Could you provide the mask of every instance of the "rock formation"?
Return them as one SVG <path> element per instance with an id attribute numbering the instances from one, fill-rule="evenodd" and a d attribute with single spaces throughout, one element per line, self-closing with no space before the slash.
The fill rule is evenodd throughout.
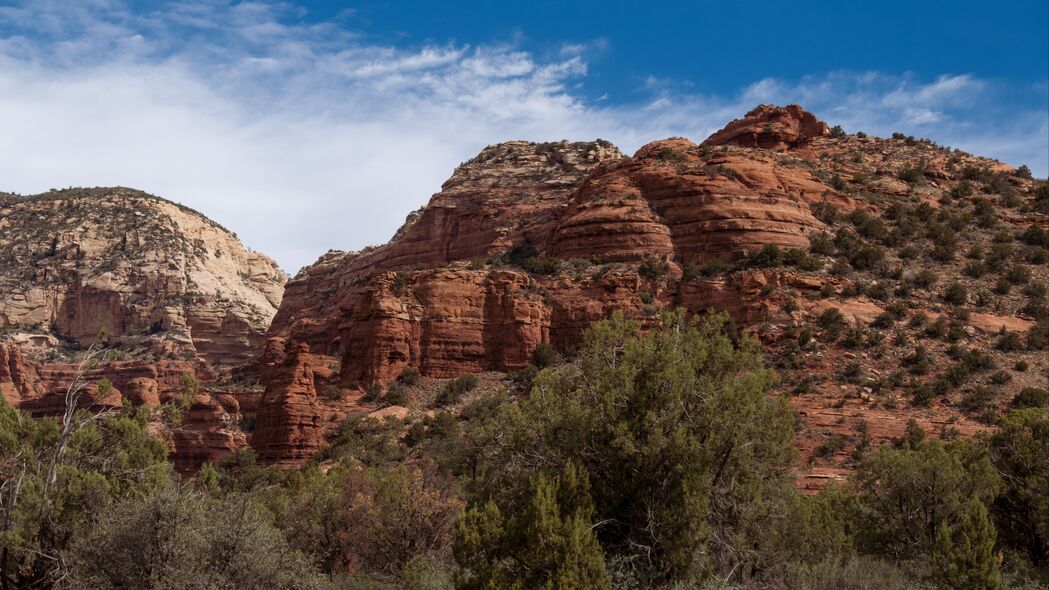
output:
<path id="1" fill-rule="evenodd" d="M 770 105 L 760 105 L 746 114 L 743 118 L 734 120 L 706 140 L 704 144 L 712 146 L 732 145 L 742 147 L 781 150 L 793 149 L 808 144 L 812 139 L 828 135 L 830 131 L 829 126 L 798 105 L 793 104 L 783 108 Z"/>
<path id="2" fill-rule="evenodd" d="M 412 214 L 390 243 L 361 253 L 330 252 L 288 282 L 285 293 L 286 304 L 281 306 L 270 327 L 270 335 L 287 336 L 309 344 L 316 353 L 336 354 L 345 346 L 339 326 L 344 309 L 355 306 L 356 290 L 372 277 L 387 271 L 422 265 L 431 266 L 454 260 L 468 260 L 496 255 L 524 242 L 546 242 L 578 182 L 592 169 L 622 159 L 622 154 L 608 142 L 599 140 L 592 142 L 569 142 L 535 143 L 515 141 L 487 147 L 477 156 L 461 166 L 422 210 Z"/>
<path id="3" fill-rule="evenodd" d="M 237 395 L 216 391 L 202 391 L 195 395 L 179 426 L 171 433 L 172 460 L 177 470 L 184 473 L 194 473 L 205 463 L 210 462 L 215 463 L 235 452 L 248 447 L 248 437 L 240 424 L 246 418 L 242 413 L 241 403 Z"/>
<path id="4" fill-rule="evenodd" d="M 807 203 L 833 198 L 834 191 L 805 169 L 787 167 L 764 155 L 710 151 L 681 138 L 654 142 L 642 147 L 629 162 L 589 176 L 576 191 L 571 204 L 558 225 L 549 252 L 561 258 L 581 257 L 598 260 L 640 260 L 648 256 L 672 259 L 681 263 L 700 263 L 713 258 L 730 259 L 767 244 L 789 247 L 808 248 L 808 235 L 825 229 L 824 225 L 812 216 Z"/>
<path id="5" fill-rule="evenodd" d="M 282 465 L 296 465 L 312 457 L 324 443 L 321 410 L 318 402 L 314 372 L 310 362 L 309 347 L 305 344 L 293 345 L 280 370 L 275 372 L 259 403 L 256 416 L 255 431 L 251 443 L 263 463 Z"/>
<path id="6" fill-rule="evenodd" d="M 478 157 L 460 167 L 438 195 L 387 245 L 363 254 L 330 253 L 289 281 L 285 298 L 269 333 L 308 343 L 314 350 L 342 356 L 343 383 L 358 386 L 389 381 L 407 366 L 416 366 L 432 377 L 453 377 L 463 372 L 518 369 L 528 364 L 536 347 L 544 341 L 570 347 L 585 328 L 616 310 L 643 315 L 643 299 L 660 290 L 665 304 L 682 297 L 698 311 L 712 306 L 694 296 L 703 289 L 669 290 L 629 269 L 594 276 L 595 263 L 638 262 L 650 257 L 667 260 L 674 269 L 712 259 L 728 259 L 767 244 L 807 248 L 809 235 L 825 228 L 810 212 L 807 202 L 828 201 L 849 204 L 805 168 L 787 167 L 769 156 L 714 151 L 681 139 L 649 143 L 628 160 L 607 144 L 532 144 L 517 142 L 486 148 Z M 504 267 L 496 259 L 516 249 L 536 258 L 579 259 L 592 270 L 551 278 Z M 742 314 L 748 303 L 726 299 L 723 309 Z M 452 264 L 452 268 L 411 271 L 405 265 L 416 267 Z M 726 286 L 704 288 L 713 298 Z"/>
<path id="7" fill-rule="evenodd" d="M 410 214 L 388 244 L 355 252 L 331 251 L 288 281 L 266 257 L 245 251 L 231 234 L 177 205 L 125 189 L 61 192 L 30 198 L 0 197 L 0 332 L 0 386 L 6 399 L 38 415 L 54 413 L 74 370 L 76 350 L 97 340 L 100 329 L 123 359 L 92 370 L 90 382 L 107 378 L 113 387 L 88 393 L 85 404 L 159 407 L 178 399 L 187 406 L 180 424 L 164 427 L 177 468 L 189 472 L 251 444 L 263 464 L 295 466 L 317 455 L 348 415 L 400 420 L 434 409 L 441 380 L 481 372 L 494 389 L 515 387 L 507 375 L 531 365 L 541 347 L 570 353 L 588 327 L 616 312 L 652 326 L 661 310 L 682 307 L 692 313 L 722 312 L 762 341 L 801 422 L 795 441 L 807 462 L 798 466 L 801 487 L 814 489 L 840 476 L 860 447 L 899 436 L 910 419 L 942 436 L 971 436 L 1023 386 L 1034 385 L 1045 366 L 1044 352 L 1025 348 L 1024 335 L 1045 326 L 1048 249 L 1029 229 L 1049 226 L 1033 202 L 1035 181 L 1003 164 L 907 137 L 884 139 L 835 132 L 802 108 L 761 105 L 698 145 L 681 137 L 654 141 L 627 158 L 608 142 L 509 142 L 488 147 L 459 167 L 427 205 Z M 996 369 L 969 376 L 971 384 L 946 383 L 946 370 L 970 350 L 989 351 Z M 423 380 L 397 400 L 379 395 L 411 367 Z M 936 359 L 928 374 L 910 367 L 919 347 Z M 202 385 L 189 400 L 180 379 L 195 373 Z M 935 399 L 918 399 L 920 392 L 936 390 Z"/>
<path id="8" fill-rule="evenodd" d="M 245 249 L 233 234 L 192 210 L 141 192 L 122 188 L 61 190 L 30 197 L 0 197 L 0 332 L 45 335 L 53 334 L 83 347 L 102 339 L 145 348 L 163 355 L 196 356 L 220 366 L 244 361 L 260 343 L 281 298 L 285 275 L 271 259 Z"/>
<path id="9" fill-rule="evenodd" d="M 447 379 L 463 373 L 510 372 L 529 366 L 540 343 L 571 351 L 585 329 L 616 311 L 652 323 L 659 310 L 680 306 L 694 313 L 722 310 L 765 342 L 790 386 L 818 392 L 790 398 L 804 419 L 797 443 L 806 458 L 830 438 L 843 436 L 869 414 L 875 442 L 899 435 L 911 417 L 932 428 L 956 428 L 963 437 L 981 430 L 979 422 L 958 409 L 965 391 L 954 391 L 928 412 L 907 408 L 901 384 L 885 394 L 887 374 L 898 372 L 905 349 L 857 351 L 836 342 L 815 345 L 796 336 L 830 307 L 842 308 L 847 328 L 860 334 L 885 321 L 886 303 L 857 303 L 853 293 L 879 283 L 904 284 L 910 275 L 890 272 L 898 250 L 909 241 L 926 244 L 916 225 L 896 229 L 891 204 L 929 215 L 966 176 L 999 183 L 999 190 L 1026 195 L 1033 186 L 1000 163 L 947 150 L 912 138 L 888 140 L 830 134 L 828 126 L 796 105 L 784 108 L 760 106 L 699 145 L 680 138 L 652 142 L 627 159 L 608 144 L 531 144 L 518 141 L 491 147 L 459 168 L 427 206 L 413 213 L 388 244 L 357 253 L 331 252 L 290 280 L 269 336 L 307 343 L 312 351 L 342 358 L 336 378 L 342 387 L 360 390 L 393 382 L 410 366 L 431 379 Z M 283 435 L 261 434 L 271 426 L 258 423 L 254 444 L 272 463 L 300 462 L 324 423 L 323 410 L 311 401 L 302 363 L 269 364 L 271 373 L 287 372 L 266 411 Z M 1035 324 L 1018 315 L 1023 301 L 1011 297 L 993 309 L 973 309 L 965 335 L 971 346 L 991 347 L 989 324 L 1025 331 Z M 923 290 L 907 313 L 953 319 L 935 291 Z M 803 470 L 817 485 L 839 474 L 837 465 L 818 462 Z M 894 337 L 911 347 L 929 338 L 918 328 Z M 839 371 L 856 364 L 868 375 L 843 384 Z M 884 258 L 873 264 L 851 251 L 865 248 Z M 937 268 L 956 277 L 964 276 L 958 262 Z M 965 237 L 975 242 L 991 237 L 981 229 Z M 773 246 L 766 259 L 746 257 Z M 947 345 L 926 343 L 945 355 Z M 320 424 L 310 421 L 311 411 L 321 414 Z M 1014 388 L 1031 380 L 1018 375 Z M 926 181 L 907 172 L 918 168 Z M 284 402 L 286 390 L 299 391 Z"/>

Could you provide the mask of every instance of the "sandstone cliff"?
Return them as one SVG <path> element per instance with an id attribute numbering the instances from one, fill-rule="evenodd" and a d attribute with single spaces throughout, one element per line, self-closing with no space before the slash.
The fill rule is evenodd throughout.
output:
<path id="1" fill-rule="evenodd" d="M 243 250 L 230 233 L 175 205 L 122 188 L 4 199 L 0 238 L 9 246 L 0 259 L 0 385 L 6 398 L 38 414 L 51 413 L 74 368 L 65 354 L 94 341 L 104 327 L 112 348 L 124 357 L 89 375 L 112 382 L 105 395 L 88 395 L 87 404 L 159 406 L 179 399 L 187 407 L 179 423 L 162 428 L 179 469 L 190 471 L 251 444 L 264 464 L 297 465 L 318 456 L 346 417 L 363 414 L 409 422 L 440 405 L 441 380 L 481 372 L 488 391 L 517 387 L 509 376 L 557 350 L 569 357 L 585 329 L 616 311 L 651 325 L 663 310 L 681 306 L 693 313 L 724 312 L 762 341 L 801 422 L 795 439 L 804 459 L 797 467 L 802 487 L 817 488 L 840 475 L 865 448 L 900 435 L 910 419 L 942 437 L 969 436 L 983 430 L 1020 387 L 1038 385 L 1048 363 L 1034 336 L 1048 331 L 1046 208 L 1036 203 L 1037 181 L 1007 165 L 901 135 L 888 140 L 834 130 L 802 108 L 761 105 L 699 144 L 680 138 L 653 141 L 628 158 L 607 142 L 507 143 L 491 146 L 458 168 L 427 205 L 410 214 L 388 244 L 356 252 L 331 251 L 287 282 L 269 259 Z M 188 400 L 180 379 L 196 373 L 203 386 Z"/>
<path id="2" fill-rule="evenodd" d="M 592 168 L 622 160 L 622 154 L 608 142 L 599 140 L 594 142 L 554 142 L 541 144 L 517 141 L 487 147 L 476 157 L 460 166 L 424 208 L 412 214 L 390 243 L 361 253 L 330 252 L 288 282 L 284 297 L 286 301 L 274 317 L 269 333 L 273 336 L 284 336 L 308 343 L 315 352 L 336 353 L 345 347 L 342 337 L 345 330 L 339 327 L 345 311 L 355 305 L 356 293 L 371 277 L 390 270 L 437 265 L 450 261 L 488 257 L 527 241 L 546 242 L 576 185 Z"/>
<path id="3" fill-rule="evenodd" d="M 944 436 L 970 436 L 1022 386 L 1035 384 L 1045 362 L 1038 350 L 997 344 L 1002 338 L 1019 343 L 1045 313 L 1046 251 L 1036 241 L 1001 247 L 1046 220 L 1031 206 L 1036 183 L 1005 165 L 904 136 L 886 140 L 837 132 L 797 105 L 784 108 L 762 105 L 700 144 L 678 138 L 652 142 L 627 159 L 608 144 L 534 144 L 515 142 L 490 147 L 459 169 L 427 206 L 412 214 L 389 244 L 358 253 L 330 253 L 292 279 L 269 334 L 342 359 L 335 378 L 342 387 L 361 392 L 392 382 L 411 368 L 430 379 L 443 380 L 464 373 L 511 372 L 527 367 L 542 344 L 569 352 L 587 327 L 616 311 L 652 323 L 661 309 L 681 306 L 694 313 L 724 311 L 764 342 L 783 379 L 780 386 L 802 418 L 797 445 L 809 462 L 798 467 L 804 485 L 817 487 L 839 475 L 855 449 L 900 435 L 910 418 Z M 327 411 L 316 409 L 303 363 L 281 364 L 286 375 L 261 404 L 280 433 L 255 432 L 256 445 L 270 463 L 299 463 L 313 447 Z M 930 351 L 941 365 L 965 363 L 967 350 L 987 351 L 997 372 L 979 368 L 959 384 L 956 372 L 910 369 L 913 355 Z M 334 406 L 351 413 L 376 407 L 358 397 Z M 998 268 L 976 267 L 992 251 Z M 1035 285 L 1025 289 L 1000 287 L 1008 280 Z M 408 402 L 419 411 L 433 402 Z M 421 385 L 419 400 L 433 400 Z"/>
<path id="4" fill-rule="evenodd" d="M 244 361 L 260 343 L 281 299 L 285 277 L 279 267 L 266 256 L 246 250 L 235 236 L 195 211 L 129 188 L 61 190 L 30 197 L 3 197 L 0 201 L 0 331 L 6 334 L 53 335 L 82 347 L 97 341 L 101 333 L 107 340 L 145 347 L 157 353 L 199 357 L 211 363 L 228 364 Z"/>

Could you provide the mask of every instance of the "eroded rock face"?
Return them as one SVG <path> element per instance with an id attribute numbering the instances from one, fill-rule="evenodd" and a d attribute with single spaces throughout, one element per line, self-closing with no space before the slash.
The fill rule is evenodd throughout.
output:
<path id="1" fill-rule="evenodd" d="M 317 398 L 316 384 L 308 344 L 293 344 L 279 371 L 275 371 L 257 407 L 255 430 L 251 443 L 261 463 L 281 465 L 297 465 L 312 457 L 324 443 L 321 407 Z"/>
<path id="2" fill-rule="evenodd" d="M 19 347 L 8 344 L 0 343 L 0 394 L 12 405 L 18 406 L 23 399 L 39 397 L 43 392 L 35 363 L 30 362 Z"/>
<path id="3" fill-rule="evenodd" d="M 135 360 L 104 362 L 86 369 L 80 367 L 77 358 L 66 362 L 42 362 L 29 359 L 17 350 L 0 345 L 0 360 L 6 355 L 8 359 L 14 359 L 9 376 L 0 371 L 0 385 L 4 390 L 4 396 L 17 407 L 38 416 L 61 414 L 65 407 L 65 393 L 78 378 L 84 384 L 81 405 L 85 407 L 105 407 L 120 408 L 125 398 L 134 405 L 156 406 L 179 395 L 183 389 L 183 375 L 207 375 L 197 363 L 177 360 Z M 109 392 L 100 394 L 100 384 L 105 380 L 110 384 Z"/>
<path id="4" fill-rule="evenodd" d="M 921 424 L 966 436 L 981 430 L 979 423 L 958 410 L 960 391 L 937 407 L 919 411 L 909 408 L 903 391 L 876 393 L 911 350 L 900 346 L 874 351 L 813 339 L 815 317 L 830 307 L 841 308 L 849 329 L 863 329 L 886 311 L 882 304 L 853 302 L 846 290 L 885 281 L 888 273 L 873 269 L 851 275 L 842 255 L 808 254 L 807 269 L 737 267 L 742 255 L 770 245 L 807 252 L 814 234 L 866 234 L 865 241 L 886 250 L 886 262 L 900 264 L 875 230 L 860 227 L 865 215 L 879 217 L 891 204 L 938 209 L 966 166 L 1008 173 L 1000 164 L 923 143 L 838 135 L 802 108 L 761 106 L 699 145 L 680 138 L 652 142 L 628 159 L 604 144 L 531 144 L 516 142 L 491 147 L 459 169 L 429 205 L 411 214 L 389 244 L 357 253 L 331 252 L 291 280 L 270 331 L 273 340 L 247 374 L 272 375 L 277 391 L 299 390 L 293 397 L 276 393 L 264 405 L 270 421 L 257 423 L 256 446 L 267 449 L 269 463 L 293 464 L 305 460 L 319 432 L 330 431 L 329 411 L 374 413 L 370 402 L 311 402 L 305 363 L 283 357 L 284 338 L 308 344 L 312 352 L 342 359 L 333 381 L 350 392 L 392 382 L 410 366 L 428 378 L 451 378 L 463 373 L 512 372 L 528 365 L 541 342 L 566 352 L 578 344 L 585 329 L 617 312 L 645 323 L 655 322 L 659 310 L 682 307 L 693 313 L 724 312 L 764 342 L 789 386 L 810 391 L 789 398 L 804 423 L 795 441 L 806 460 L 829 437 L 851 437 L 867 416 L 872 446 L 899 434 L 913 416 Z M 965 334 L 987 346 L 990 327 L 1029 328 L 1031 321 L 1015 316 L 1022 304 L 1016 297 L 1002 312 L 973 310 Z M 800 471 L 812 476 L 801 485 L 817 487 L 841 474 L 829 459 L 816 460 Z M 848 364 L 869 370 L 871 386 L 843 381 L 839 371 Z M 940 293 L 923 293 L 915 304 L 937 318 Z M 923 164 L 926 183 L 903 182 L 900 171 Z M 418 410 L 399 406 L 384 413 L 400 416 Z M 907 338 L 922 342 L 922 331 L 908 328 Z M 1028 191 L 1024 182 L 1010 177 L 1009 184 Z M 944 354 L 945 344 L 928 344 Z"/>
<path id="5" fill-rule="evenodd" d="M 647 321 L 651 319 L 650 306 L 671 307 L 676 303 L 694 312 L 724 311 L 740 322 L 757 322 L 768 316 L 769 306 L 761 295 L 763 288 L 786 286 L 812 288 L 793 273 L 770 271 L 747 272 L 730 278 L 704 279 L 669 286 L 647 278 L 629 269 L 601 273 L 583 272 L 571 277 L 534 277 L 525 272 L 505 269 L 472 270 L 461 264 L 450 267 L 412 272 L 400 291 L 393 291 L 393 273 L 381 277 L 357 298 L 346 340 L 349 344 L 343 357 L 341 378 L 345 385 L 362 387 L 391 381 L 410 366 L 428 376 L 447 379 L 465 373 L 520 370 L 532 362 L 535 349 L 544 341 L 564 350 L 576 345 L 587 328 L 617 312 Z"/>
<path id="6" fill-rule="evenodd" d="M 181 424 L 165 424 L 160 406 L 185 394 L 182 377 L 190 375 L 202 383 L 256 354 L 282 295 L 285 275 L 271 259 L 245 249 L 234 235 L 198 213 L 171 202 L 126 188 L 60 190 L 32 197 L 0 195 L 0 388 L 8 402 L 37 416 L 60 414 L 66 405 L 64 393 L 77 376 L 78 364 L 88 346 L 104 344 L 122 360 L 100 363 L 80 376 L 85 385 L 80 405 L 119 409 L 125 401 L 153 409 L 154 428 L 169 441 L 175 466 L 189 471 L 247 444 L 246 435 L 238 429 L 239 414 L 206 392 L 198 393 Z"/>
<path id="7" fill-rule="evenodd" d="M 829 134 L 830 130 L 829 126 L 798 105 L 793 104 L 786 107 L 778 107 L 771 105 L 760 105 L 746 114 L 743 118 L 734 120 L 706 140 L 704 144 L 713 146 L 730 145 L 742 147 L 787 150 L 805 145 L 815 138 Z"/>
<path id="8" fill-rule="evenodd" d="M 700 263 L 713 258 L 728 259 L 769 244 L 785 247 L 808 248 L 808 236 L 826 227 L 811 214 L 808 204 L 835 194 L 806 168 L 789 168 L 764 155 L 733 152 L 714 152 L 682 138 L 653 142 L 640 149 L 631 161 L 609 170 L 592 174 L 577 189 L 553 236 L 549 253 L 562 258 L 580 257 L 601 260 L 639 260 L 647 256 L 669 258 L 680 263 Z"/>
<path id="9" fill-rule="evenodd" d="M 235 452 L 248 447 L 248 436 L 240 426 L 240 421 L 244 418 L 240 402 L 235 395 L 217 391 L 202 391 L 195 395 L 189 408 L 183 416 L 182 424 L 171 433 L 172 460 L 177 470 L 183 473 L 194 473 L 207 462 L 215 463 Z"/>
<path id="10" fill-rule="evenodd" d="M 372 277 L 388 271 L 491 256 L 527 241 L 539 244 L 546 243 L 578 182 L 591 170 L 623 159 L 621 152 L 609 143 L 599 140 L 592 142 L 565 142 L 537 143 L 514 141 L 487 147 L 478 156 L 459 167 L 425 208 L 412 214 L 390 243 L 361 253 L 330 252 L 288 281 L 285 298 L 272 323 L 269 334 L 308 343 L 316 353 L 339 354 L 347 347 L 342 336 L 349 330 L 346 312 L 356 306 L 357 297 Z"/>
<path id="11" fill-rule="evenodd" d="M 315 351 L 342 357 L 342 383 L 361 387 L 391 380 L 410 365 L 433 377 L 453 377 L 464 372 L 519 369 L 528 364 L 536 347 L 543 341 L 570 348 L 586 328 L 617 310 L 639 318 L 656 293 L 667 305 L 679 300 L 695 311 L 717 309 L 750 319 L 754 305 L 737 297 L 749 274 L 730 284 L 699 283 L 670 291 L 630 270 L 549 278 L 478 261 L 478 257 L 498 255 L 527 243 L 534 255 L 597 262 L 634 262 L 653 257 L 669 260 L 672 272 L 713 258 L 728 259 L 767 244 L 805 249 L 810 234 L 826 229 L 809 211 L 808 202 L 831 200 L 847 208 L 847 202 L 805 168 L 784 165 L 770 155 L 710 149 L 679 138 L 647 144 L 630 160 L 604 142 L 541 144 L 514 142 L 486 148 L 478 157 L 461 167 L 438 194 L 385 246 L 362 253 L 331 252 L 289 281 L 284 301 L 270 329 L 270 335 L 306 343 Z"/>
<path id="12" fill-rule="evenodd" d="M 526 239 L 541 243 L 566 201 L 567 196 L 585 174 L 604 163 L 614 163 L 622 158 L 622 154 L 610 143 L 599 140 L 592 142 L 557 142 L 540 144 L 514 141 L 487 147 L 476 157 L 458 168 L 442 189 L 415 218 L 411 218 L 389 245 L 362 259 L 363 263 L 390 269 L 483 257 L 505 250 Z"/>
<path id="13" fill-rule="evenodd" d="M 234 235 L 192 210 L 141 192 L 123 188 L 61 190 L 32 197 L 0 197 L 0 330 L 59 335 L 85 347 L 101 337 L 145 347 L 162 354 L 195 355 L 213 364 L 226 365 L 247 360 L 261 341 L 281 298 L 285 275 L 271 259 L 245 249 Z"/>

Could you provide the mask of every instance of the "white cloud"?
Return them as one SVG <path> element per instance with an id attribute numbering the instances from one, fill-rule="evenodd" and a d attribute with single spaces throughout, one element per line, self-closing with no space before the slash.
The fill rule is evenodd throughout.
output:
<path id="1" fill-rule="evenodd" d="M 271 254 L 291 272 L 330 248 L 352 249 L 387 240 L 408 212 L 422 205 L 459 164 L 488 144 L 511 139 L 610 139 L 629 153 L 652 139 L 678 134 L 699 140 L 760 102 L 798 102 L 832 123 L 883 135 L 897 129 L 1032 167 L 1039 175 L 1046 175 L 1046 112 L 1040 111 L 990 119 L 981 110 L 995 99 L 994 85 L 965 75 L 945 76 L 926 83 L 909 76 L 838 72 L 791 81 L 763 79 L 732 96 L 716 97 L 674 92 L 675 82 L 651 78 L 645 103 L 625 105 L 609 100 L 586 101 L 576 92 L 588 71 L 587 55 L 606 50 L 607 40 L 563 45 L 546 61 L 512 44 L 472 46 L 447 43 L 408 48 L 371 44 L 358 32 L 335 23 L 302 23 L 294 7 L 267 3 L 183 2 L 152 13 L 136 13 L 117 0 L 93 0 L 77 3 L 39 0 L 0 9 L 0 31 L 11 31 L 0 46 L 0 189 L 29 193 L 65 186 L 127 185 L 189 204 L 239 233 L 247 245 Z M 989 123 L 1013 120 L 1009 127 Z"/>

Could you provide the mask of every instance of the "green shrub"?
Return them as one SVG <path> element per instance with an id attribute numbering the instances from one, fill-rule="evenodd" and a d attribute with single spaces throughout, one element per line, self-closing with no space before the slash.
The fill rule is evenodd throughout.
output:
<path id="1" fill-rule="evenodd" d="M 909 282 L 916 287 L 926 289 L 930 287 L 937 282 L 939 278 L 937 273 L 930 269 L 922 269 L 909 278 Z"/>
<path id="2" fill-rule="evenodd" d="M 1020 334 L 1014 331 L 1007 331 L 999 336 L 996 346 L 997 349 L 1006 352 L 1021 350 L 1024 348 L 1023 340 Z"/>
<path id="3" fill-rule="evenodd" d="M 384 398 L 385 404 L 389 406 L 403 406 L 409 401 L 409 390 L 407 386 L 400 382 L 393 382 L 387 386 L 386 394 Z"/>
<path id="4" fill-rule="evenodd" d="M 335 401 L 341 400 L 344 395 L 343 389 L 338 386 L 333 384 L 329 384 L 324 386 L 321 393 L 326 398 Z"/>
<path id="5" fill-rule="evenodd" d="M 968 289 L 963 285 L 956 282 L 951 282 L 944 288 L 943 299 L 948 303 L 954 305 L 961 305 L 966 303 L 968 299 Z"/>
<path id="6" fill-rule="evenodd" d="M 904 167 L 897 174 L 898 179 L 911 184 L 917 183 L 923 179 L 924 175 L 924 170 L 919 167 Z"/>
<path id="7" fill-rule="evenodd" d="M 409 366 L 403 370 L 397 378 L 397 381 L 405 385 L 410 387 L 418 385 L 421 379 L 421 372 L 417 367 Z"/>
<path id="8" fill-rule="evenodd" d="M 166 580 L 207 580 L 210 588 L 272 588 L 276 590 L 320 587 L 324 578 L 303 554 L 290 549 L 281 531 L 274 527 L 265 511 L 249 500 L 237 497 L 225 499 L 211 498 L 188 486 L 167 485 L 127 499 L 101 513 L 91 527 L 80 536 L 67 556 L 70 572 L 69 587 L 90 588 L 157 588 L 158 576 Z"/>
<path id="9" fill-rule="evenodd" d="M 514 246 L 507 252 L 506 256 L 509 263 L 515 265 L 521 266 L 527 259 L 538 257 L 538 251 L 532 243 L 526 240 L 525 242 Z"/>
<path id="10" fill-rule="evenodd" d="M 946 319 L 942 315 L 926 327 L 925 332 L 926 336 L 933 338 L 944 338 L 948 333 L 949 327 Z"/>
<path id="11" fill-rule="evenodd" d="M 438 405 L 444 406 L 458 403 L 464 395 L 477 387 L 479 383 L 478 376 L 467 373 L 454 378 L 443 386 L 437 398 Z"/>
<path id="12" fill-rule="evenodd" d="M 813 450 L 812 459 L 821 459 L 833 456 L 845 448 L 848 439 L 844 435 L 838 434 L 834 434 L 819 445 Z"/>
<path id="13" fill-rule="evenodd" d="M 925 584 L 915 578 L 912 572 L 890 562 L 867 556 L 852 556 L 850 557 L 828 557 L 814 564 L 791 564 L 787 587 L 796 590 L 932 590 L 933 586 Z"/>
<path id="14" fill-rule="evenodd" d="M 640 264 L 638 268 L 638 274 L 645 278 L 652 280 L 657 280 L 665 276 L 669 271 L 669 264 L 665 258 L 654 256 L 646 256 Z"/>
<path id="15" fill-rule="evenodd" d="M 817 318 L 817 324 L 823 331 L 827 338 L 831 341 L 837 340 L 846 328 L 847 324 L 844 317 L 838 309 L 832 307 L 821 313 Z"/>
<path id="16" fill-rule="evenodd" d="M 1018 394 L 1014 396 L 1010 403 L 1010 407 L 1019 409 L 1026 408 L 1043 408 L 1049 405 L 1049 390 L 1033 387 L 1024 387 Z"/>
<path id="17" fill-rule="evenodd" d="M 532 274 L 539 275 L 554 275 L 559 273 L 563 268 L 564 264 L 561 259 L 547 257 L 533 256 L 523 260 L 520 265 L 524 270 Z"/>
<path id="18" fill-rule="evenodd" d="M 1025 284 L 1031 279 L 1031 271 L 1027 267 L 1020 265 L 1012 265 L 1006 272 L 1005 277 L 1008 282 L 1015 285 Z"/>
<path id="19" fill-rule="evenodd" d="M 811 237 L 809 251 L 814 254 L 821 255 L 833 255 L 835 251 L 835 246 L 830 236 L 825 233 L 820 233 Z"/>
<path id="20" fill-rule="evenodd" d="M 456 525 L 454 551 L 456 559 L 463 569 L 459 587 L 467 589 L 502 588 L 506 580 L 514 580 L 513 588 L 583 588 L 606 589 L 610 587 L 604 557 L 593 526 L 595 507 L 586 470 L 570 461 L 560 474 L 551 477 L 541 471 L 530 484 L 525 505 L 520 511 L 501 509 L 494 501 L 470 508 L 460 516 Z"/>
<path id="21" fill-rule="evenodd" d="M 187 373 L 182 375 L 180 378 L 180 383 L 182 394 L 192 396 L 197 394 L 199 386 L 198 381 L 195 375 Z"/>
<path id="22" fill-rule="evenodd" d="M 1033 327 L 1028 330 L 1027 335 L 1027 348 L 1030 350 L 1043 350 L 1049 347 L 1049 318 L 1044 317 L 1039 319 Z"/>
<path id="23" fill-rule="evenodd" d="M 556 348 L 551 344 L 547 342 L 543 342 L 538 344 L 533 354 L 533 361 L 536 366 L 542 368 L 552 367 L 558 360 L 558 354 Z"/>
<path id="24" fill-rule="evenodd" d="M 750 268 L 759 268 L 779 266 L 783 263 L 783 255 L 779 247 L 775 244 L 765 244 L 760 249 L 749 252 L 744 259 L 743 266 Z"/>

